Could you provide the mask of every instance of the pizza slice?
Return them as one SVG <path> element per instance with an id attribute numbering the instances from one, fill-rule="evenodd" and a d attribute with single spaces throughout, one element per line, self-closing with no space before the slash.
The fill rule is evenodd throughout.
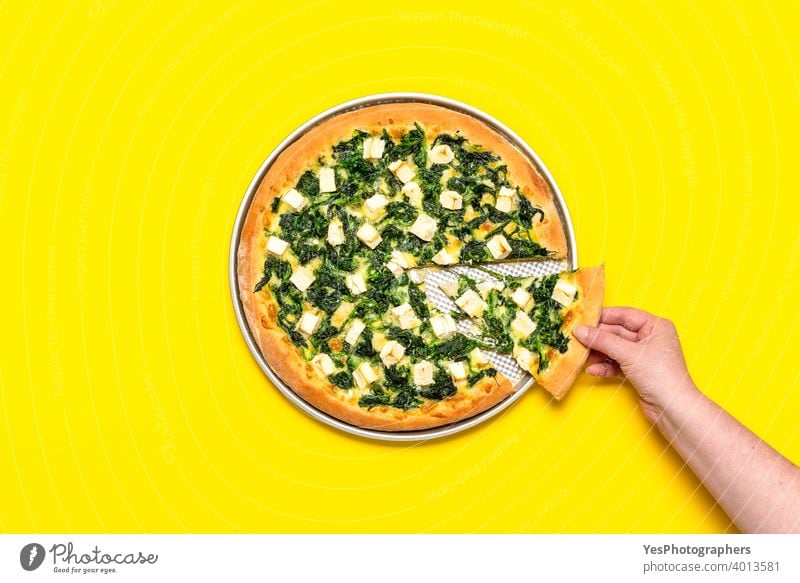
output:
<path id="1" fill-rule="evenodd" d="M 534 376 L 537 382 L 557 399 L 563 398 L 582 369 L 590 350 L 571 337 L 575 326 L 584 325 L 596 326 L 599 320 L 604 290 L 604 270 L 602 265 L 540 277 L 511 277 L 492 273 L 493 280 L 477 281 L 465 275 L 443 288 L 465 315 L 475 319 L 484 341 L 497 352 L 512 354 L 520 367 Z"/>

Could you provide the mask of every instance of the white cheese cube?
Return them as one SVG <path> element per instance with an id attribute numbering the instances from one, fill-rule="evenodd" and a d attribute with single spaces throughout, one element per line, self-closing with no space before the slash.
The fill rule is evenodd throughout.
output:
<path id="1" fill-rule="evenodd" d="M 372 249 L 376 247 L 381 243 L 382 237 L 372 224 L 368 223 L 364 223 L 358 230 L 356 234 L 359 239 L 365 244 Z"/>
<path id="2" fill-rule="evenodd" d="M 414 169 L 405 161 L 401 160 L 397 160 L 389 164 L 389 169 L 403 184 L 410 182 L 416 174 Z"/>
<path id="3" fill-rule="evenodd" d="M 410 253 L 406 253 L 398 250 L 392 250 L 391 255 L 392 259 L 396 264 L 405 269 L 408 269 L 416 266 L 416 261 L 414 257 Z"/>
<path id="4" fill-rule="evenodd" d="M 511 213 L 513 209 L 513 199 L 510 197 L 498 197 L 495 203 L 495 208 L 500 211 L 506 213 Z"/>
<path id="5" fill-rule="evenodd" d="M 366 327 L 365 323 L 359 319 L 354 319 L 351 323 L 346 332 L 344 338 L 346 342 L 352 346 L 356 344 L 361 334 Z"/>
<path id="6" fill-rule="evenodd" d="M 267 242 L 267 251 L 276 256 L 282 257 L 288 248 L 290 244 L 276 236 L 270 236 Z"/>
<path id="7" fill-rule="evenodd" d="M 440 194 L 439 201 L 441 206 L 450 210 L 457 210 L 462 208 L 463 202 L 462 196 L 458 192 L 451 190 L 445 190 Z"/>
<path id="8" fill-rule="evenodd" d="M 457 295 L 458 291 L 458 281 L 446 281 L 439 284 L 440 289 L 449 297 L 452 298 Z"/>
<path id="9" fill-rule="evenodd" d="M 320 353 L 310 360 L 320 374 L 327 377 L 335 371 L 335 364 L 328 354 Z"/>
<path id="10" fill-rule="evenodd" d="M 376 352 L 380 352 L 386 344 L 387 340 L 385 334 L 381 332 L 374 332 L 372 338 L 372 342 L 371 340 L 372 347 Z"/>
<path id="11" fill-rule="evenodd" d="M 363 143 L 363 148 L 362 157 L 365 159 L 381 159 L 385 148 L 385 141 L 380 138 L 366 138 Z"/>
<path id="12" fill-rule="evenodd" d="M 574 300 L 577 293 L 577 287 L 573 284 L 560 278 L 555 286 L 551 297 L 563 306 L 569 306 Z"/>
<path id="13" fill-rule="evenodd" d="M 432 259 L 433 262 L 439 265 L 452 265 L 458 262 L 458 257 L 453 256 L 448 252 L 446 248 L 443 248 L 433 256 Z"/>
<path id="14" fill-rule="evenodd" d="M 498 193 L 498 197 L 502 197 L 513 198 L 516 196 L 516 190 L 505 186 L 503 186 Z"/>
<path id="15" fill-rule="evenodd" d="M 525 312 L 521 311 L 517 311 L 516 315 L 511 324 L 511 329 L 514 334 L 520 338 L 524 339 L 531 335 L 530 334 L 534 332 L 536 328 L 536 323 L 531 320 Z"/>
<path id="16" fill-rule="evenodd" d="M 477 348 L 474 348 L 470 353 L 470 363 L 472 368 L 480 370 L 487 367 L 491 364 L 488 358 L 484 352 Z"/>
<path id="17" fill-rule="evenodd" d="M 353 373 L 353 377 L 356 384 L 359 389 L 363 389 L 366 388 L 377 380 L 378 376 L 373 367 L 369 363 L 365 362 L 360 364 Z"/>
<path id="18" fill-rule="evenodd" d="M 403 268 L 399 265 L 393 260 L 388 261 L 384 265 L 396 276 L 401 276 L 404 272 Z"/>
<path id="19" fill-rule="evenodd" d="M 385 214 L 385 208 L 390 201 L 387 197 L 381 194 L 376 194 L 364 201 L 363 209 L 366 216 L 371 220 L 376 220 Z"/>
<path id="20" fill-rule="evenodd" d="M 335 219 L 330 222 L 328 226 L 327 241 L 332 246 L 337 246 L 342 245 L 345 241 L 345 237 L 342 223 L 339 219 Z"/>
<path id="21" fill-rule="evenodd" d="M 304 312 L 297 324 L 297 330 L 309 336 L 313 334 L 319 324 L 321 317 L 311 312 Z"/>
<path id="22" fill-rule="evenodd" d="M 331 325 L 337 328 L 341 327 L 353 311 L 355 304 L 346 301 L 342 301 L 333 313 L 331 317 Z"/>
<path id="23" fill-rule="evenodd" d="M 294 270 L 290 280 L 300 291 L 306 291 L 311 284 L 315 281 L 315 277 L 312 271 L 305 267 L 300 266 Z"/>
<path id="24" fill-rule="evenodd" d="M 451 362 L 448 367 L 451 377 L 454 382 L 457 383 L 461 382 L 467 379 L 467 368 L 465 362 Z"/>
<path id="25" fill-rule="evenodd" d="M 528 312 L 533 308 L 534 304 L 533 298 L 529 292 L 522 288 L 518 288 L 514 290 L 511 296 L 512 301 L 522 309 L 523 311 Z"/>
<path id="26" fill-rule="evenodd" d="M 454 153 L 450 147 L 445 144 L 435 146 L 428 151 L 428 157 L 431 162 L 435 164 L 448 164 L 454 159 Z"/>
<path id="27" fill-rule="evenodd" d="M 318 175 L 319 184 L 321 193 L 332 192 L 336 191 L 335 173 L 334 168 L 322 167 Z"/>
<path id="28" fill-rule="evenodd" d="M 392 313 L 397 317 L 400 328 L 405 330 L 418 327 L 421 323 L 413 309 L 408 302 L 391 309 Z"/>
<path id="29" fill-rule="evenodd" d="M 288 191 L 282 196 L 282 200 L 288 204 L 293 210 L 298 211 L 304 208 L 308 204 L 308 200 L 300 193 L 295 189 L 293 188 Z"/>
<path id="30" fill-rule="evenodd" d="M 501 282 L 495 282 L 488 280 L 480 281 L 476 286 L 481 295 L 485 298 L 487 298 L 490 291 L 494 290 L 501 291 L 504 289 L 505 285 Z"/>
<path id="31" fill-rule="evenodd" d="M 429 361 L 424 360 L 413 365 L 412 373 L 413 375 L 414 384 L 418 386 L 426 386 L 434 383 L 433 379 L 434 365 Z"/>
<path id="32" fill-rule="evenodd" d="M 515 347 L 514 353 L 515 359 L 518 365 L 524 370 L 528 372 L 532 372 L 532 367 L 535 363 L 534 356 L 530 351 L 524 348 L 520 347 Z"/>
<path id="33" fill-rule="evenodd" d="M 448 314 L 443 314 L 441 315 L 435 315 L 430 318 L 430 322 L 435 336 L 440 339 L 450 336 L 456 331 L 456 324 L 452 317 Z"/>
<path id="34" fill-rule="evenodd" d="M 403 357 L 405 353 L 405 347 L 398 342 L 390 339 L 383 347 L 380 352 L 380 358 L 386 366 L 392 366 L 397 364 Z"/>
<path id="35" fill-rule="evenodd" d="M 415 181 L 410 181 L 403 186 L 402 191 L 404 195 L 408 198 L 409 204 L 416 207 L 422 207 L 422 202 L 423 194 L 419 185 Z"/>
<path id="36" fill-rule="evenodd" d="M 504 259 L 511 253 L 512 249 L 504 235 L 499 234 L 492 237 L 487 244 L 487 246 L 490 252 L 495 259 Z"/>
<path id="37" fill-rule="evenodd" d="M 431 241 L 436 232 L 438 224 L 436 220 L 423 212 L 419 214 L 417 218 L 409 230 L 412 233 L 424 241 Z"/>
<path id="38" fill-rule="evenodd" d="M 367 285 L 364 279 L 363 274 L 359 272 L 359 273 L 346 274 L 345 279 L 345 283 L 352 295 L 359 295 L 367 291 Z"/>
<path id="39" fill-rule="evenodd" d="M 473 290 L 469 289 L 463 294 L 455 300 L 455 303 L 466 313 L 472 317 L 479 317 L 483 315 L 486 305 L 480 295 Z"/>

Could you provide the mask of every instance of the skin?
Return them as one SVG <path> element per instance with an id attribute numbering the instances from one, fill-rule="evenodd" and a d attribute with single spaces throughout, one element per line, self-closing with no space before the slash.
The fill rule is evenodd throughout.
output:
<path id="1" fill-rule="evenodd" d="M 586 372 L 595 376 L 624 377 L 637 389 L 643 411 L 684 459 L 740 530 L 747 533 L 800 533 L 800 468 L 784 457 L 699 391 L 689 374 L 675 326 L 670 321 L 635 308 L 614 307 L 603 309 L 598 327 L 577 327 L 574 336 L 591 350 Z"/>

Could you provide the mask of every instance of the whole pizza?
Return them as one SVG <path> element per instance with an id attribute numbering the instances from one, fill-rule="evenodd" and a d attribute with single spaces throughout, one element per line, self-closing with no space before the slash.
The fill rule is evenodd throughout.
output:
<path id="1" fill-rule="evenodd" d="M 450 310 L 439 309 L 426 296 L 425 270 L 519 260 L 565 259 L 567 240 L 549 186 L 528 158 L 498 132 L 474 117 L 427 103 L 391 103 L 346 112 L 315 126 L 283 151 L 264 175 L 244 220 L 237 256 L 238 293 L 252 336 L 270 367 L 293 391 L 316 408 L 355 426 L 386 431 L 418 430 L 454 423 L 494 406 L 515 391 L 510 381 L 493 367 L 488 353 L 508 354 L 559 400 L 569 390 L 587 357 L 588 351 L 570 333 L 579 324 L 598 324 L 604 285 L 602 266 L 538 277 L 510 277 L 495 273 L 483 280 L 460 275 L 441 287 L 453 303 Z"/>

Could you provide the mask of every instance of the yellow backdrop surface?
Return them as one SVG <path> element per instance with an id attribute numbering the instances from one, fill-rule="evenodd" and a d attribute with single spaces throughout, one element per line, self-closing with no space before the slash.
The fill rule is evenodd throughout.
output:
<path id="1" fill-rule="evenodd" d="M 783 453 L 799 460 L 798 313 L 800 84 L 795 66 L 800 50 L 790 3 L 708 2 L 557 3 L 544 1 L 179 3 L 96 0 L 65 3 L 5 3 L 0 12 L 0 233 L 3 255 L 0 387 L 0 531 L 219 532 L 719 532 L 735 530 L 683 463 L 641 416 L 631 387 L 582 377 L 562 404 L 533 389 L 503 415 L 466 433 L 429 443 L 390 444 L 353 438 L 308 419 L 269 384 L 248 352 L 234 319 L 227 279 L 229 237 L 241 197 L 261 162 L 289 132 L 316 113 L 350 98 L 386 91 L 421 91 L 448 96 L 479 107 L 515 129 L 543 157 L 563 191 L 574 222 L 581 264 L 607 263 L 607 304 L 636 305 L 676 320 L 697 385 Z"/>

